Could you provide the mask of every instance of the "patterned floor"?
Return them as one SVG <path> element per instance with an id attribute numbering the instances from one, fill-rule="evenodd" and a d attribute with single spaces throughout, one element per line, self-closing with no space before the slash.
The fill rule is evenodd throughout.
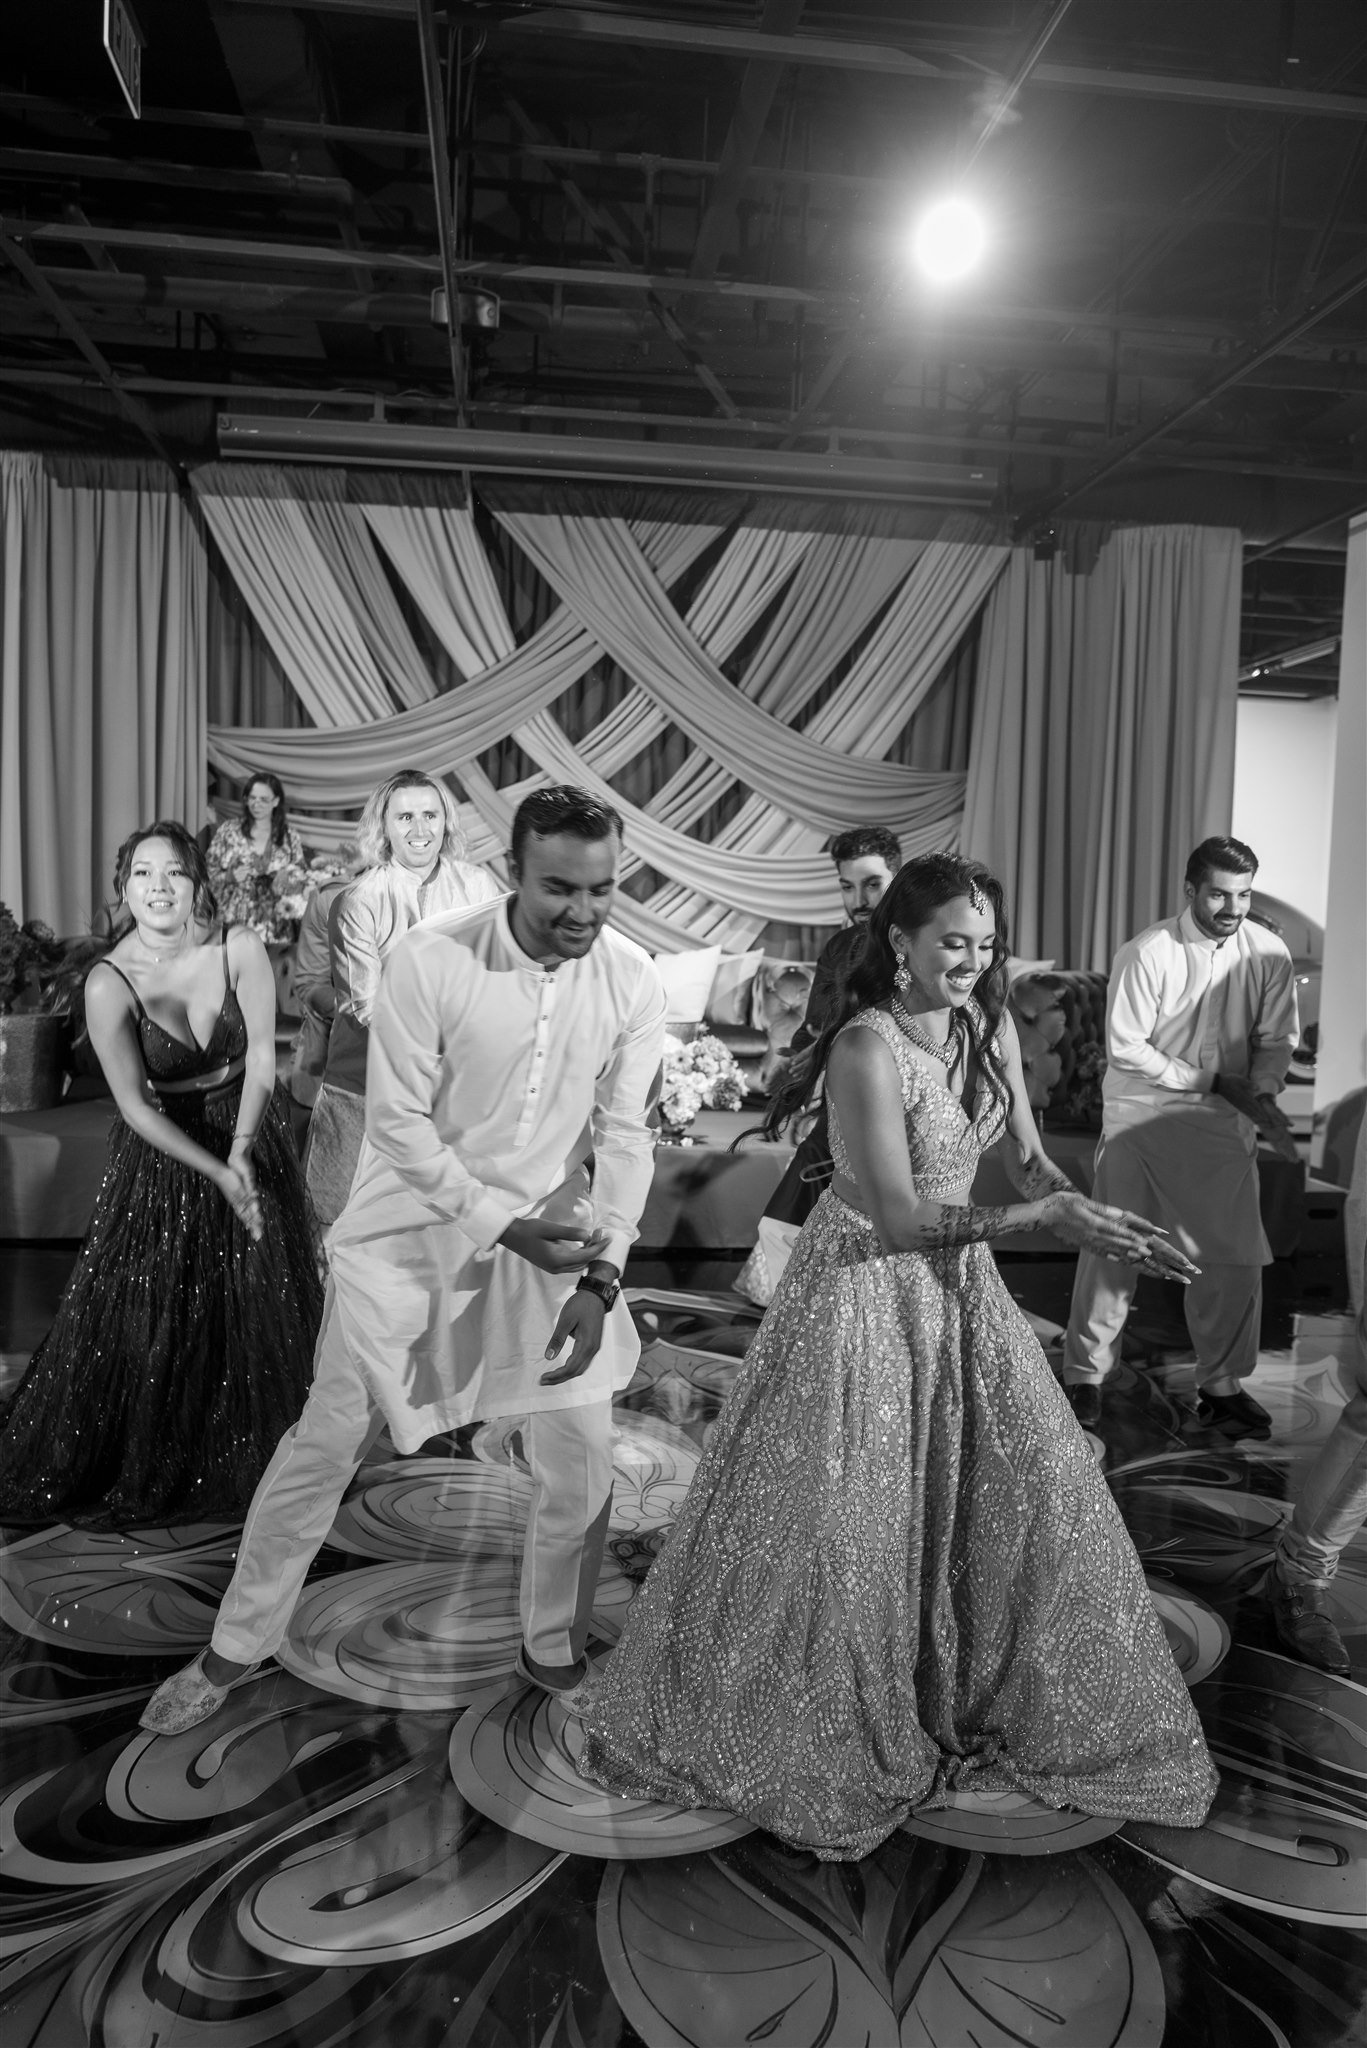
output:
<path id="1" fill-rule="evenodd" d="M 509 1677 L 517 1642 L 516 1571 L 528 1487 L 516 1425 L 488 1425 L 415 1459 L 373 1458 L 347 1500 L 301 1601 L 279 1669 L 235 1692 L 221 1716 L 187 1737 L 157 1741 L 135 1727 L 147 1690 L 202 1642 L 231 1564 L 236 1531 L 221 1526 L 100 1536 L 59 1529 L 15 1537 L 0 1553 L 5 1748 L 0 1788 L 0 2016 L 6 2048 L 390 2048 L 741 2048 L 1001 2048 L 1026 2041 L 1071 2048 L 1333 2048 L 1361 2038 L 1367 1985 L 1367 1541 L 1351 1547 L 1333 1598 L 1355 1660 L 1352 1682 L 1319 1675 L 1277 1650 L 1257 1590 L 1290 1488 L 1345 1397 L 1346 1316 L 1299 1316 L 1289 1350 L 1264 1354 L 1253 1387 L 1277 1420 L 1272 1443 L 1231 1447 L 1190 1420 L 1190 1366 L 1175 1351 L 1123 1368 L 1094 1447 L 1125 1514 L 1223 1776 L 1208 1825 L 1190 1833 L 1055 1814 L 1017 1797 L 980 1798 L 914 1822 L 860 1866 L 819 1865 L 728 1818 L 608 1799 L 575 1776 L 576 1723 Z M 676 1508 L 756 1320 L 734 1297 L 639 1291 L 644 1367 L 621 1406 L 611 1543 L 595 1611 L 604 1652 Z"/>

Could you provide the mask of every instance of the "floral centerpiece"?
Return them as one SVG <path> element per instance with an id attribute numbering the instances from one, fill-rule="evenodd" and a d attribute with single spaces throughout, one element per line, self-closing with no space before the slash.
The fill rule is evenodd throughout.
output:
<path id="1" fill-rule="evenodd" d="M 35 918 L 22 923 L 0 902 L 0 1113 L 47 1109 L 60 1101 L 63 1084 L 63 1039 L 69 1028 L 59 1013 L 70 1007 L 70 990 L 63 978 L 67 950 L 48 925 Z"/>
<path id="2" fill-rule="evenodd" d="M 704 1032 L 686 1042 L 666 1035 L 659 1111 L 664 1135 L 677 1138 L 692 1124 L 701 1108 L 739 1111 L 745 1094 L 741 1073 L 730 1050 L 712 1034 Z"/>
<path id="3" fill-rule="evenodd" d="M 9 1014 L 18 1008 L 33 1011 L 50 1010 L 56 1006 L 51 997 L 52 986 L 65 958 L 65 948 L 50 927 L 38 919 L 30 919 L 21 924 L 7 906 L 0 902 L 0 1016 Z"/>
<path id="4" fill-rule="evenodd" d="M 303 863 L 290 861 L 284 848 L 276 848 L 268 873 L 258 878 L 259 883 L 274 900 L 277 915 L 296 925 L 303 915 L 311 894 L 326 883 L 350 871 L 352 849 L 343 849 L 335 853 L 314 853 Z M 264 914 L 260 921 L 253 920 L 253 927 L 268 939 L 276 926 L 276 918 Z"/>

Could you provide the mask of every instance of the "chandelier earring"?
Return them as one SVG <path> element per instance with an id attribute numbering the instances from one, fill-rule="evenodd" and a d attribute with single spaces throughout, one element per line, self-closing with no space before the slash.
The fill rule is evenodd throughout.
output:
<path id="1" fill-rule="evenodd" d="M 894 978 L 894 984 L 899 994 L 905 998 L 915 993 L 915 983 L 908 963 L 904 956 L 897 954 L 898 964 Z"/>

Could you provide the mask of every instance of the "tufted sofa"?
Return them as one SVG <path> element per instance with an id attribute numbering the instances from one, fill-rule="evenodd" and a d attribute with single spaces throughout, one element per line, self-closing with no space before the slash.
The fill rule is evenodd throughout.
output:
<path id="1" fill-rule="evenodd" d="M 1101 1078 L 1105 1068 L 1105 1017 L 1108 977 L 1097 971 L 1048 969 L 1021 973 L 1011 984 L 1009 1003 L 1019 1033 L 1029 1101 L 1039 1120 L 1050 1128 L 1101 1128 Z"/>

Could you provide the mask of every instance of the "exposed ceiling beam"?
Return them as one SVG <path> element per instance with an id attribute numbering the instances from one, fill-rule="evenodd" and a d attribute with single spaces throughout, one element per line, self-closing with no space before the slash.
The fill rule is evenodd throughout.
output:
<path id="1" fill-rule="evenodd" d="M 267 402 L 319 408 L 333 406 L 364 411 L 450 413 L 455 409 L 440 389 L 390 391 L 333 389 L 306 384 L 267 385 L 242 382 L 240 369 L 218 376 L 120 375 L 124 391 L 170 398 L 219 398 L 238 405 Z M 583 426 L 617 426 L 652 432 L 664 447 L 675 434 L 677 447 L 695 448 L 721 431 L 774 441 L 786 431 L 785 421 L 752 417 L 721 421 L 715 417 L 586 406 L 517 404 L 477 397 L 467 402 L 471 416 Z M 948 426 L 928 431 L 863 428 L 838 435 L 812 434 L 820 452 L 845 454 L 874 447 L 891 451 L 913 449 L 988 456 L 996 461 L 1085 463 L 1094 459 L 1097 449 L 1086 442 L 996 437 L 958 432 Z M 1163 458 L 1163 468 L 1185 472 L 1265 477 L 1284 482 L 1330 484 L 1361 492 L 1362 476 L 1292 460 L 1287 451 L 1235 458 L 1186 450 Z M 0 387 L 87 391 L 98 388 L 70 365 L 0 365 Z"/>
<path id="2" fill-rule="evenodd" d="M 724 415 L 734 416 L 740 409 L 684 329 L 667 301 L 660 294 L 656 280 L 647 280 L 647 300 L 652 316 Z M 552 173 L 565 196 L 596 241 L 604 248 L 619 269 L 609 275 L 614 279 L 637 274 L 634 256 L 621 229 L 608 213 L 588 199 L 577 182 L 565 170 L 553 167 Z M 509 97 L 504 101 L 515 123 L 531 139 L 539 139 L 539 132 L 533 119 L 516 100 Z M 706 286 L 709 280 L 691 281 Z"/>
<path id="3" fill-rule="evenodd" d="M 461 336 L 449 150 L 446 125 L 444 86 L 434 18 L 432 0 L 416 0 L 417 25 L 438 234 L 440 264 L 446 304 L 445 335 L 458 420 L 462 420 L 465 391 L 465 362 Z"/>
<path id="4" fill-rule="evenodd" d="M 0 226 L 21 239 L 80 246 L 96 262 L 99 250 L 113 248 L 252 266 L 256 277 L 169 276 L 161 263 L 115 273 L 128 280 L 128 302 L 153 304 L 176 293 L 198 294 L 198 310 L 212 311 L 212 292 L 221 289 L 223 306 L 264 311 L 288 306 L 289 293 L 312 290 L 276 273 L 281 269 L 363 270 L 410 275 L 424 284 L 440 281 L 439 259 L 409 252 L 374 254 L 280 241 L 230 240 L 151 229 L 110 229 L 83 221 L 26 224 L 0 218 Z M 989 302 L 957 314 L 952 324 L 897 318 L 869 335 L 879 346 L 948 355 L 957 350 L 1007 346 L 1010 329 L 1062 329 L 1075 334 L 1116 334 L 1161 345 L 1144 365 L 1148 374 L 1190 374 L 1190 358 L 1203 342 L 1222 349 L 1239 342 L 1248 331 L 1233 323 L 1173 315 L 1144 315 L 1046 305 Z M 837 325 L 858 315 L 858 301 L 788 287 L 737 281 L 712 283 L 634 270 L 475 261 L 457 263 L 457 275 L 501 286 L 559 286 L 598 292 L 705 292 L 740 305 L 753 301 L 807 307 Z M 1326 372 L 1311 378 L 1306 388 L 1353 388 L 1367 345 L 1357 330 L 1282 351 Z M 418 305 L 429 306 L 429 299 L 367 288 L 337 294 L 336 303 L 395 300 L 395 317 L 405 325 Z M 101 295 L 93 273 L 56 269 L 56 288 Z M 1087 351 L 1083 348 L 1060 360 L 1061 367 L 1090 367 Z M 1057 336 L 1051 338 L 1060 351 L 1068 345 Z"/>
<path id="5" fill-rule="evenodd" d="M 190 109 L 145 107 L 143 126 L 166 125 L 231 132 L 300 137 L 304 140 L 425 154 L 429 146 L 425 131 L 392 129 L 277 116 L 261 117 Z M 715 179 L 722 168 L 718 160 L 524 141 L 505 141 L 486 136 L 476 138 L 459 153 L 478 158 L 521 156 L 534 160 L 627 171 Z M 896 194 L 907 192 L 906 176 L 862 175 L 752 161 L 745 167 L 745 182 L 855 194 Z M 96 126 L 115 125 L 133 118 L 124 106 L 0 90 L 0 111 L 41 118 L 80 118 Z M 1088 199 L 1050 205 L 1054 219 L 1142 221 L 1158 218 L 1171 225 L 1171 207 L 1141 200 Z M 1265 214 L 1251 211 L 1219 213 L 1205 205 L 1200 216 L 1206 221 L 1241 226 L 1264 226 Z M 1314 235 L 1322 229 L 1324 215 L 1283 215 L 1282 228 Z M 1273 147 L 1271 141 L 1258 143 L 1240 172 L 1240 178 Z M 301 176 L 296 180 L 304 196 L 310 196 L 314 186 L 338 181 Z M 260 171 L 225 174 L 260 179 Z M 72 155 L 73 166 L 87 159 Z M 292 178 L 290 172 L 265 174 Z"/>
<path id="6" fill-rule="evenodd" d="M 1254 338 L 1219 375 L 1209 380 L 1190 398 L 1169 410 L 1158 420 L 1123 437 L 1088 474 L 1027 508 L 1021 519 L 1027 528 L 1058 512 L 1140 453 L 1243 381 L 1254 367 L 1276 355 L 1289 343 L 1356 296 L 1367 283 L 1367 259 L 1359 257 L 1328 281 L 1316 302 Z"/>
<path id="7" fill-rule="evenodd" d="M 496 35 L 520 38 L 543 36 L 664 51 L 682 50 L 733 58 L 872 72 L 891 77 L 948 78 L 959 82 L 980 75 L 980 59 L 966 53 L 951 66 L 931 62 L 897 46 L 819 36 L 772 34 L 707 22 L 691 22 L 567 7 L 547 8 L 490 19 L 494 12 L 455 7 L 451 15 L 484 22 Z M 1367 98 L 1238 81 L 1061 64 L 1038 64 L 1032 72 L 1031 84 L 1049 89 L 1223 106 L 1279 115 L 1304 114 L 1367 121 Z M 410 19 L 417 0 L 295 0 L 295 4 L 312 10 Z M 237 0 L 238 5 L 277 7 L 281 0 Z"/>
<path id="8" fill-rule="evenodd" d="M 966 175 L 1010 113 L 1023 86 L 1038 67 L 1044 52 L 1071 8 L 1074 0 L 1056 0 L 1014 68 L 1003 90 L 993 96 L 993 103 L 960 168 L 960 176 Z"/>
<path id="9" fill-rule="evenodd" d="M 31 177 L 67 180 L 73 176 L 113 182 L 125 182 L 307 201 L 318 205 L 349 206 L 355 202 L 355 190 L 344 178 L 307 175 L 292 171 L 238 170 L 154 160 L 128 159 L 70 151 L 0 147 L 0 170 Z"/>
<path id="10" fill-rule="evenodd" d="M 1294 528 L 1272 540 L 1253 547 L 1246 547 L 1242 558 L 1245 568 L 1264 559 L 1294 548 L 1297 543 L 1322 532 L 1329 526 L 1349 523 L 1367 514 L 1367 500 L 1357 505 Z"/>
<path id="11" fill-rule="evenodd" d="M 169 126 L 266 135 L 297 136 L 320 142 L 345 142 L 367 147 L 426 150 L 428 143 L 425 131 L 387 129 L 370 126 L 321 121 L 315 116 L 294 118 L 286 115 L 259 116 L 188 108 L 144 105 L 140 119 L 142 129 Z M 5 90 L 0 91 L 0 111 L 37 117 L 80 118 L 96 126 L 116 125 L 138 119 L 121 102 L 88 100 Z"/>
<path id="12" fill-rule="evenodd" d="M 1337 654 L 1341 645 L 1341 635 L 1334 634 L 1265 654 L 1242 666 L 1238 673 L 1237 681 L 1241 684 L 1263 676 L 1269 676 L 1310 664 L 1319 663 Z"/>
<path id="13" fill-rule="evenodd" d="M 871 72 L 890 77 L 940 77 L 961 83 L 979 73 L 929 62 L 902 48 L 826 37 L 769 35 L 707 23 L 674 22 L 644 17 L 559 7 L 503 18 L 496 33 L 511 37 L 545 35 L 663 50 L 693 50 L 718 55 Z M 1367 98 L 1221 80 L 1054 64 L 1037 64 L 1030 78 L 1034 87 L 1214 105 L 1284 115 L 1305 114 L 1367 121 Z M 361 0 L 376 13 L 402 13 L 412 0 Z M 309 4 L 327 8 L 336 0 L 309 0 Z M 270 0 L 251 0 L 251 4 L 270 4 Z"/>
<path id="14" fill-rule="evenodd" d="M 1199 227 L 1213 222 L 1222 203 L 1238 190 L 1266 160 L 1273 157 L 1298 124 L 1294 122 L 1284 129 L 1263 131 L 1235 145 L 1196 186 L 1179 207 L 1170 210 L 1158 226 L 1124 256 L 1105 289 L 1090 302 L 1089 312 L 1119 305 L 1123 297 Z M 1348 75 L 1366 47 L 1361 43 L 1340 57 L 1325 78 L 1328 84 Z M 1010 395 L 1010 404 L 1017 408 L 1038 380 L 1028 375 Z M 1315 223 L 1317 241 L 1324 235 L 1323 219 Z M 1266 231 L 1266 217 L 1261 215 L 1257 224 Z"/>
<path id="15" fill-rule="evenodd" d="M 179 468 L 162 439 L 148 410 L 140 401 L 125 391 L 116 373 L 80 323 L 47 281 L 24 249 L 8 235 L 0 230 L 0 252 L 24 279 L 34 294 L 91 366 L 128 420 L 148 442 L 161 460 L 174 470 Z"/>
<path id="16" fill-rule="evenodd" d="M 1349 199 L 1362 188 L 1363 161 L 1367 158 L 1367 129 L 1355 139 L 1344 166 L 1337 190 L 1325 210 L 1320 229 L 1305 256 L 1297 282 L 1289 302 L 1289 308 L 1298 308 L 1309 303 L 1317 287 L 1334 237 L 1341 227 Z"/>
<path id="17" fill-rule="evenodd" d="M 700 225 L 689 270 L 694 278 L 715 276 L 721 256 L 734 227 L 747 173 L 754 160 L 784 67 L 776 61 L 751 59 L 745 66 L 708 204 Z M 797 27 L 805 0 L 763 0 L 759 29 L 767 33 L 785 34 Z"/>

